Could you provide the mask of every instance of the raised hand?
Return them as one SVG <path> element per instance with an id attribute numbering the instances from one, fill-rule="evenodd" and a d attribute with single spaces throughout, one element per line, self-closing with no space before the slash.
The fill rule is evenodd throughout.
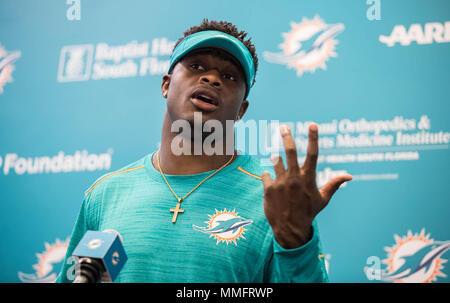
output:
<path id="1" fill-rule="evenodd" d="M 286 155 L 287 169 L 285 168 L 282 158 L 278 155 L 272 155 L 271 160 L 274 166 L 276 178 L 272 179 L 268 171 L 262 173 L 262 180 L 264 188 L 264 208 L 266 217 L 272 228 L 275 238 L 280 245 L 287 249 L 300 247 L 308 242 L 311 237 L 311 225 L 318 213 L 327 206 L 331 198 L 342 183 L 352 180 L 352 175 L 346 174 L 333 178 L 319 190 L 316 184 L 316 168 L 318 156 L 318 127 L 315 123 L 309 126 L 307 155 L 303 165 L 299 168 L 295 143 L 289 128 L 284 124 L 280 128 Z"/>

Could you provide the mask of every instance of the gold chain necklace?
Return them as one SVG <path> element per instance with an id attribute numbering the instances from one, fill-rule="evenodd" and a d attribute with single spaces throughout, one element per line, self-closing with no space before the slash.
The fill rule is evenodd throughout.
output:
<path id="1" fill-rule="evenodd" d="M 234 157 L 234 153 L 232 156 L 226 163 L 207 177 L 203 180 L 182 198 L 178 197 L 168 182 L 160 166 L 160 162 L 159 151 L 158 149 L 157 156 L 157 162 L 159 170 L 166 183 L 171 191 L 178 201 L 176 208 L 171 208 L 170 211 L 174 213 L 172 220 L 172 223 L 175 223 L 177 219 L 178 213 L 184 213 L 184 209 L 180 209 L 181 203 L 184 199 L 185 199 L 195 190 L 202 184 L 225 167 L 230 164 Z"/>

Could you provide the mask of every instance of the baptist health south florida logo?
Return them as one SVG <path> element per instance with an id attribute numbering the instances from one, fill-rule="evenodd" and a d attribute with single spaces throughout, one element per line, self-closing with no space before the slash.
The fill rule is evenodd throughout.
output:
<path id="1" fill-rule="evenodd" d="M 21 55 L 20 51 L 7 52 L 5 48 L 0 44 L 0 94 L 2 94 L 3 93 L 5 84 L 9 82 L 10 84 L 13 80 L 12 75 L 12 73 L 15 68 L 13 64 Z"/>
<path id="2" fill-rule="evenodd" d="M 210 238 L 213 237 L 217 240 L 216 245 L 220 243 L 220 242 L 224 242 L 228 245 L 229 242 L 233 242 L 237 247 L 237 239 L 241 238 L 246 239 L 243 235 L 246 229 L 243 227 L 250 224 L 254 221 L 240 217 L 237 212 L 233 211 L 228 211 L 225 209 L 222 211 L 218 211 L 216 208 L 216 213 L 213 215 L 208 215 L 210 220 L 206 221 L 207 227 L 200 227 L 193 224 L 193 229 L 210 235 Z"/>
<path id="3" fill-rule="evenodd" d="M 326 62 L 331 57 L 337 57 L 335 50 L 338 41 L 334 39 L 338 34 L 342 32 L 345 28 L 342 23 L 332 24 L 327 24 L 317 15 L 311 20 L 304 17 L 300 23 L 291 22 L 291 31 L 283 34 L 284 42 L 278 46 L 283 51 L 278 53 L 263 52 L 263 56 L 266 61 L 273 63 L 283 64 L 290 68 L 297 69 L 297 76 L 301 76 L 305 72 L 309 72 L 314 73 L 316 69 L 320 67 L 321 69 L 326 70 Z"/>
<path id="4" fill-rule="evenodd" d="M 31 274 L 24 273 L 22 272 L 18 272 L 18 276 L 21 281 L 25 283 L 50 283 L 55 282 L 59 270 L 54 267 L 60 263 L 64 260 L 67 249 L 69 242 L 69 238 L 63 242 L 58 239 L 57 238 L 54 244 L 44 243 L 45 247 L 44 251 L 36 254 L 38 262 L 32 266 L 35 272 Z"/>
<path id="5" fill-rule="evenodd" d="M 444 241 L 436 241 L 430 238 L 430 234 L 425 234 L 425 228 L 419 233 L 414 234 L 409 230 L 406 236 L 401 237 L 396 234 L 394 235 L 395 243 L 392 247 L 384 247 L 387 254 L 387 258 L 381 261 L 387 268 L 381 269 L 377 257 L 372 256 L 368 258 L 368 266 L 364 268 L 364 272 L 369 280 L 380 280 L 388 282 L 403 283 L 430 283 L 437 280 L 438 277 L 447 277 L 442 271 L 447 260 L 440 257 L 450 250 L 450 240 Z"/>
<path id="6" fill-rule="evenodd" d="M 89 79 L 93 58 L 93 51 L 94 53 L 93 45 L 88 44 L 86 45 L 82 45 L 64 46 L 61 50 L 59 65 L 58 76 L 58 82 L 85 81 Z"/>
<path id="7" fill-rule="evenodd" d="M 106 79 L 125 78 L 152 75 L 159 75 L 163 74 L 168 70 L 169 64 L 169 60 L 175 41 L 170 41 L 164 37 L 162 38 L 154 38 L 151 42 L 147 41 L 142 42 L 132 41 L 128 43 L 119 45 L 112 45 L 102 42 L 95 44 L 87 44 L 63 46 L 61 50 L 60 54 L 57 78 L 57 82 L 69 82 Z"/>

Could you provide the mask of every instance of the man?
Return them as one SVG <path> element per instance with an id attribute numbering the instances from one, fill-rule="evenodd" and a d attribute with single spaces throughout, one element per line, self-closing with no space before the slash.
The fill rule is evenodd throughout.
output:
<path id="1" fill-rule="evenodd" d="M 228 120 L 234 122 L 243 117 L 249 105 L 247 97 L 253 84 L 258 62 L 251 40 L 244 40 L 246 33 L 240 32 L 231 23 L 204 20 L 201 25 L 190 28 L 175 46 L 168 74 L 164 75 L 161 88 L 163 97 L 168 101 L 163 123 L 160 149 L 124 168 L 100 178 L 87 191 L 69 245 L 64 266 L 58 278 L 59 282 L 70 282 L 70 264 L 67 260 L 83 235 L 88 230 L 114 229 L 122 235 L 128 260 L 116 281 L 123 282 L 328 282 L 315 217 L 327 204 L 334 193 L 342 183 L 351 179 L 349 175 L 334 178 L 319 191 L 316 186 L 315 173 L 318 150 L 318 125 L 312 125 L 309 130 L 309 145 L 305 163 L 299 168 L 295 145 L 289 129 L 282 125 L 281 131 L 286 153 L 287 169 L 279 156 L 272 156 L 274 175 L 264 170 L 255 158 L 236 152 L 230 133 L 223 127 L 223 136 L 211 144 L 215 154 L 202 149 L 211 132 L 201 128 L 213 121 L 225 126 Z M 182 133 L 173 125 L 184 120 L 191 131 Z M 197 136 L 194 129 L 204 130 Z M 181 154 L 173 151 L 183 149 Z"/>

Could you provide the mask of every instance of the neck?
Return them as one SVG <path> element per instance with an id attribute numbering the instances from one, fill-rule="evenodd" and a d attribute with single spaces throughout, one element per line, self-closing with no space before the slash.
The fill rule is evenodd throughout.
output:
<path id="1" fill-rule="evenodd" d="M 232 140 L 226 140 L 226 132 L 223 136 L 222 144 L 223 148 L 221 154 L 214 154 L 210 155 L 206 154 L 202 148 L 200 153 L 194 149 L 194 140 L 191 140 L 191 148 L 188 153 L 183 153 L 177 156 L 172 150 L 172 142 L 176 141 L 180 141 L 180 133 L 175 133 L 171 131 L 171 127 L 172 123 L 169 119 L 167 115 L 165 115 L 162 129 L 161 144 L 159 151 L 160 165 L 161 169 L 165 174 L 174 175 L 185 175 L 196 174 L 218 169 L 230 160 L 233 155 L 233 162 L 237 156 L 237 152 L 234 148 L 234 136 Z M 157 158 L 155 153 L 152 159 L 153 166 L 159 171 Z M 201 141 L 203 147 L 203 144 L 205 137 Z M 225 151 L 231 151 L 231 153 Z"/>

